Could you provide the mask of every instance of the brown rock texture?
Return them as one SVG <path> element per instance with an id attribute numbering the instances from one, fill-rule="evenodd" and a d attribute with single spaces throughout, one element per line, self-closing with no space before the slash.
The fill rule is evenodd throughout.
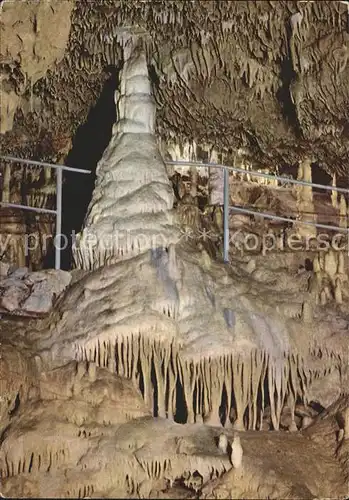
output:
<path id="1" fill-rule="evenodd" d="M 303 221 L 331 222 L 346 241 L 348 192 L 338 195 L 336 186 L 348 186 L 348 11 L 344 2 L 250 2 L 105 0 L 101 2 L 2 2 L 2 34 L 8 34 L 1 53 L 3 152 L 89 168 L 96 175 L 78 179 L 66 171 L 64 177 L 65 234 L 69 225 L 76 228 L 72 245 L 75 271 L 13 269 L 4 262 L 20 257 L 30 218 L 10 219 L 5 232 L 15 235 L 8 254 L 1 253 L 0 316 L 0 496 L 19 498 L 271 498 L 347 498 L 349 411 L 348 399 L 349 263 L 347 246 L 335 247 L 333 239 L 322 249 L 315 229 L 304 228 Z M 55 201 L 55 175 L 39 167 L 28 174 L 15 163 L 13 175 L 6 160 L 2 170 L 2 200 L 52 208 Z M 189 163 L 181 175 L 177 167 L 166 168 L 165 158 L 189 160 L 202 159 L 243 167 L 230 175 L 230 204 L 256 207 L 252 215 L 231 214 L 227 221 L 234 240 L 227 262 L 222 259 L 221 171 L 206 168 L 199 172 Z M 308 182 L 325 173 L 329 190 L 323 197 L 311 186 L 290 186 L 290 176 Z M 289 236 L 301 236 L 299 249 L 264 246 L 267 235 L 283 245 Z M 286 225 L 265 221 L 259 209 L 293 217 Z M 256 169 L 284 177 L 254 181 L 252 175 Z M 256 249 L 247 248 L 246 237 L 257 239 Z"/>
<path id="2" fill-rule="evenodd" d="M 0 132 L 3 133 L 12 129 L 14 116 L 17 109 L 21 102 L 23 94 L 30 89 L 29 104 L 29 109 L 33 109 L 33 87 L 37 81 L 46 75 L 47 71 L 51 69 L 63 59 L 69 36 L 71 25 L 71 15 L 74 5 L 74 0 L 52 0 L 48 2 L 34 2 L 27 1 L 21 2 L 3 1 L 1 7 L 1 32 L 0 59 L 2 68 L 1 75 L 1 118 Z"/>

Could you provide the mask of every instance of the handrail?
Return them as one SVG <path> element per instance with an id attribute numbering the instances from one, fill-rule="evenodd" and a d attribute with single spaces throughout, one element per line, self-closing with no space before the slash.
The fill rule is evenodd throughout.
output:
<path id="1" fill-rule="evenodd" d="M 163 161 L 167 165 L 191 166 L 202 167 L 224 168 L 223 189 L 224 189 L 223 198 L 223 254 L 224 262 L 229 263 L 229 210 L 233 210 L 237 212 L 261 216 L 265 218 L 306 225 L 347 233 L 349 234 L 349 229 L 342 228 L 340 227 L 314 223 L 310 221 L 295 220 L 266 213 L 232 206 L 229 205 L 229 177 L 228 172 L 230 170 L 242 173 L 247 173 L 253 176 L 279 180 L 283 182 L 286 180 L 284 177 L 238 168 L 221 164 L 197 162 L 183 160 L 179 161 Z M 291 179 L 286 179 L 288 183 L 299 185 L 303 185 L 317 187 L 326 190 L 349 193 L 349 189 L 340 188 Z"/>
<path id="2" fill-rule="evenodd" d="M 34 160 L 28 160 L 20 158 L 18 158 L 10 156 L 4 156 L 0 155 L 0 159 L 7 161 L 19 163 L 23 163 L 29 165 L 47 167 L 45 168 L 61 169 L 65 171 L 71 171 L 79 173 L 84 173 L 88 174 L 92 173 L 89 170 L 81 169 L 70 167 L 64 165 L 48 163 L 49 162 L 42 162 Z"/>
<path id="3" fill-rule="evenodd" d="M 208 163 L 187 161 L 164 161 L 165 164 L 170 165 L 191 166 L 204 167 L 208 167 L 221 168 L 230 170 L 241 173 L 246 173 L 253 176 L 271 179 L 275 180 L 275 179 L 292 184 L 310 186 L 316 187 L 324 190 L 335 191 L 349 194 L 349 189 L 341 188 L 334 186 L 330 186 L 319 184 L 293 179 L 285 178 L 285 177 L 268 174 L 263 173 L 252 170 L 248 170 L 232 166 L 223 165 L 223 164 Z"/>
<path id="4" fill-rule="evenodd" d="M 278 216 L 271 214 L 242 208 L 233 206 L 229 206 L 229 209 L 241 213 L 245 213 L 251 215 L 258 215 L 268 219 L 277 220 L 281 221 L 294 223 L 308 225 L 324 229 L 334 230 L 340 232 L 349 233 L 349 229 L 342 228 L 340 227 L 322 224 L 314 223 L 310 221 L 304 221 Z"/>
<path id="5" fill-rule="evenodd" d="M 30 211 L 34 211 L 40 213 L 57 214 L 57 211 L 55 210 L 39 208 L 40 207 L 34 207 L 26 205 L 9 203 L 0 201 L 0 206 L 2 206 L 8 208 L 17 208 Z"/>
<path id="6" fill-rule="evenodd" d="M 55 269 L 60 269 L 61 265 L 61 248 L 58 246 L 57 241 L 61 236 L 62 224 L 62 195 L 63 175 L 63 171 L 71 171 L 79 173 L 88 174 L 92 173 L 89 170 L 79 169 L 58 164 L 53 164 L 34 160 L 30 160 L 8 156 L 0 155 L 0 159 L 15 163 L 22 163 L 28 166 L 38 166 L 46 168 L 57 169 L 56 182 L 56 210 L 46 209 L 25 205 L 9 203 L 0 201 L 0 206 L 12 208 L 16 208 L 41 213 L 47 213 L 56 215 L 55 247 Z"/>
<path id="7" fill-rule="evenodd" d="M 326 190 L 349 193 L 349 189 L 340 188 L 291 179 L 287 179 L 283 177 L 220 164 L 186 161 L 164 161 L 165 164 L 170 165 L 223 168 L 224 170 L 224 185 L 223 202 L 224 210 L 223 214 L 224 232 L 224 261 L 229 262 L 229 210 L 252 215 L 258 215 L 268 219 L 307 225 L 347 233 L 349 234 L 349 229 L 306 221 L 297 220 L 252 210 L 237 207 L 233 206 L 229 206 L 229 170 L 243 173 L 247 173 L 253 176 L 279 180 L 283 182 L 286 181 L 291 184 L 303 185 L 317 187 Z M 42 213 L 56 214 L 56 234 L 55 239 L 61 236 L 62 214 L 62 174 L 63 170 L 87 174 L 91 173 L 89 170 L 79 169 L 58 164 L 54 164 L 32 160 L 0 155 L 0 158 L 6 161 L 25 164 L 29 166 L 39 166 L 49 168 L 57 169 L 56 186 L 56 210 L 44 209 L 25 205 L 0 202 L 0 206 L 17 208 Z M 55 241 L 55 268 L 60 270 L 60 249 Z"/>

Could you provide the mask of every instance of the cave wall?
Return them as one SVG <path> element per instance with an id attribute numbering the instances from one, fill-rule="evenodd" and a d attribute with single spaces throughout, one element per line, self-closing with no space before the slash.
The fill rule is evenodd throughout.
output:
<path id="1" fill-rule="evenodd" d="M 347 11 L 341 2 L 300 2 L 286 1 L 228 2 L 200 1 L 166 2 L 166 8 L 153 2 L 107 0 L 103 2 L 53 1 L 47 2 L 3 2 L 1 14 L 2 38 L 0 61 L 2 112 L 2 153 L 56 162 L 66 162 L 72 166 L 94 170 L 110 135 L 110 121 L 99 120 L 94 112 L 104 98 L 105 88 L 115 84 L 124 62 L 123 49 L 131 37 L 140 39 L 145 51 L 157 109 L 156 132 L 164 156 L 179 158 L 181 149 L 191 147 L 198 154 L 183 154 L 183 158 L 204 158 L 271 172 L 296 172 L 299 161 L 308 156 L 317 169 L 337 174 L 336 185 L 346 187 L 348 183 L 347 168 L 349 158 L 347 109 L 349 93 Z M 48 179 L 41 173 L 35 183 L 22 167 L 12 178 L 12 198 L 21 192 L 20 184 L 28 187 L 31 203 L 44 199 L 42 206 L 53 207 L 54 177 Z M 84 207 L 65 224 L 65 231 L 79 230 L 91 195 L 93 179 L 66 175 L 64 206 L 73 206 L 77 191 L 84 199 Z M 82 153 L 81 137 L 97 147 L 93 152 L 90 144 Z M 205 186 L 199 203 L 207 203 L 208 197 Z M 0 168 L 3 174 L 6 166 L 2 161 Z M 217 185 L 223 184 L 218 174 Z"/>
<path id="2" fill-rule="evenodd" d="M 25 45 L 7 42 L 3 49 L 7 54 L 2 67 L 3 80 L 7 81 L 4 96 L 13 95 L 10 107 L 15 108 L 24 93 L 30 105 L 15 120 L 13 133 L 4 138 L 4 148 L 8 153 L 16 148 L 14 138 L 23 134 L 23 128 L 33 127 L 26 143 L 32 141 L 37 133 L 33 124 L 40 116 L 40 127 L 59 135 L 64 132 L 71 136 L 86 119 L 89 109 L 95 104 L 109 73 L 123 64 L 122 47 L 131 36 L 141 36 L 146 50 L 158 108 L 157 133 L 169 142 L 196 141 L 200 146 L 208 143 L 226 154 L 239 149 L 256 164 L 275 167 L 297 162 L 306 151 L 325 169 L 344 175 L 348 157 L 348 126 L 346 116 L 348 104 L 348 40 L 346 7 L 340 2 L 298 2 L 288 1 L 227 2 L 201 1 L 166 2 L 166 9 L 158 3 L 134 0 L 129 2 L 109 0 L 102 3 L 78 2 L 51 2 L 47 8 L 22 4 L 29 12 L 27 24 L 18 24 L 20 30 L 32 33 Z M 52 20 L 64 28 L 45 45 L 45 52 L 40 56 L 46 33 L 41 20 Z M 4 3 L 2 23 L 7 30 L 16 14 L 17 5 Z M 33 58 L 26 57 L 24 66 L 20 60 L 32 47 L 39 53 L 40 64 L 33 69 Z"/>

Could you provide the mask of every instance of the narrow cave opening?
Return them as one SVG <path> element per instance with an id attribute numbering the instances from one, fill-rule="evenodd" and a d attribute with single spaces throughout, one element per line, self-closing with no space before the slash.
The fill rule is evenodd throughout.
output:
<path id="1" fill-rule="evenodd" d="M 198 390 L 197 383 L 196 383 L 194 388 L 192 401 L 193 407 L 194 415 L 198 414 L 200 412 L 200 408 L 198 406 L 197 402 L 198 394 Z"/>
<path id="2" fill-rule="evenodd" d="M 235 421 L 237 416 L 236 408 L 237 406 L 235 395 L 235 393 L 233 389 L 233 384 L 232 382 L 231 397 L 231 406 L 229 410 L 229 414 L 228 415 L 229 422 L 227 421 L 227 424 L 232 423 L 230 424 L 234 424 Z"/>
<path id="3" fill-rule="evenodd" d="M 62 249 L 62 269 L 70 269 L 72 261 L 72 235 L 80 231 L 90 202 L 95 183 L 95 173 L 97 164 L 111 139 L 112 127 L 116 120 L 116 108 L 114 100 L 114 94 L 119 84 L 119 68 L 109 69 L 110 76 L 105 83 L 100 96 L 96 104 L 90 111 L 85 123 L 79 127 L 73 139 L 73 146 L 66 159 L 65 164 L 71 167 L 90 170 L 92 174 L 82 174 L 68 171 L 64 172 L 62 226 L 62 233 L 68 238 L 68 247 Z M 54 255 L 50 254 L 52 260 Z"/>
<path id="4" fill-rule="evenodd" d="M 170 376 L 168 372 L 167 373 L 165 383 L 165 399 L 164 397 L 165 403 L 165 408 L 167 408 L 166 415 L 167 419 L 169 416 L 169 409 L 171 404 L 172 406 L 172 402 L 170 394 Z M 172 411 L 172 407 L 171 405 L 171 409 Z"/>
<path id="5" fill-rule="evenodd" d="M 28 468 L 28 473 L 31 473 L 32 471 L 33 464 L 34 458 L 34 454 L 32 451 L 30 458 L 30 460 Z"/>
<path id="6" fill-rule="evenodd" d="M 176 409 L 174 417 L 175 422 L 180 423 L 186 423 L 188 418 L 188 412 L 185 401 L 185 396 L 183 387 L 178 376 L 176 383 Z"/>
<path id="7" fill-rule="evenodd" d="M 332 191 L 328 190 L 324 190 L 320 188 L 313 186 L 312 188 L 313 194 L 313 198 L 315 206 L 315 211 L 319 222 L 330 224 L 330 225 L 337 221 L 337 216 L 333 208 L 331 199 Z M 330 186 L 332 183 L 332 176 L 326 172 L 323 168 L 320 167 L 318 163 L 311 163 L 312 171 L 312 183 Z"/>
<path id="8" fill-rule="evenodd" d="M 287 175 L 295 179 L 297 178 L 298 170 L 298 164 L 294 163 L 296 164 L 288 164 L 280 165 L 279 170 L 280 175 Z"/>
<path id="9" fill-rule="evenodd" d="M 226 386 L 224 382 L 223 386 L 221 398 L 221 403 L 219 409 L 219 415 L 220 421 L 223 427 L 225 425 L 226 421 L 229 417 L 228 398 L 228 396 Z"/>
<path id="10" fill-rule="evenodd" d="M 141 363 L 140 359 L 138 359 L 137 364 L 137 373 L 139 376 L 139 389 L 141 393 L 143 398 L 144 398 L 145 390 L 144 383 L 143 372 Z"/>
<path id="11" fill-rule="evenodd" d="M 158 390 L 158 384 L 154 362 L 154 359 L 152 359 L 151 364 L 151 380 L 153 391 L 153 416 L 158 418 L 159 414 L 158 401 L 159 397 Z"/>
<path id="12" fill-rule="evenodd" d="M 270 410 L 270 398 L 269 387 L 268 378 L 266 375 L 263 382 L 262 381 L 263 387 L 263 393 L 264 397 L 262 399 L 262 392 L 261 392 L 259 401 L 258 406 L 262 411 L 263 408 L 263 414 L 267 408 L 268 409 Z M 264 421 L 262 424 L 263 428 L 264 426 Z"/>
<path id="13" fill-rule="evenodd" d="M 306 271 L 313 271 L 313 262 L 308 258 L 306 258 L 305 261 L 304 267 Z"/>
<path id="14" fill-rule="evenodd" d="M 311 168 L 312 166 L 312 182 L 316 184 L 328 185 L 329 187 L 332 183 L 332 178 L 324 169 L 320 167 L 318 163 L 312 163 Z M 325 191 L 321 188 L 313 187 L 313 192 L 320 193 L 328 197 L 330 197 L 331 191 Z"/>
<path id="15" fill-rule="evenodd" d="M 9 414 L 10 418 L 11 418 L 17 414 L 20 404 L 20 396 L 18 392 L 17 394 L 14 403 L 13 407 L 9 412 Z"/>
<path id="16" fill-rule="evenodd" d="M 282 83 L 276 95 L 280 104 L 282 114 L 285 120 L 293 129 L 296 136 L 300 138 L 302 135 L 302 133 L 297 114 L 295 106 L 293 102 L 290 89 L 293 81 L 295 80 L 296 76 L 292 66 L 292 62 L 290 57 L 285 57 L 280 63 L 280 76 Z M 287 30 L 290 37 L 290 28 L 291 27 L 287 26 Z"/>

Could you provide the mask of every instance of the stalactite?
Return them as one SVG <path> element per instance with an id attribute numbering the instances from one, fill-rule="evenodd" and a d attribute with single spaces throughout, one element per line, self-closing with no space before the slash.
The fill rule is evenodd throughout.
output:
<path id="1" fill-rule="evenodd" d="M 131 369 L 132 357 L 131 359 L 132 353 L 130 352 L 131 348 L 130 343 L 130 338 L 128 335 L 124 340 L 124 358 L 125 374 L 126 378 L 131 378 Z"/>
<path id="2" fill-rule="evenodd" d="M 201 400 L 202 402 L 202 406 L 200 409 L 200 415 L 202 418 L 209 413 L 209 385 L 208 387 L 209 381 L 207 375 L 206 365 L 206 361 L 205 359 L 200 362 L 199 371 L 201 381 L 202 391 L 202 396 Z"/>
<path id="3" fill-rule="evenodd" d="M 284 406 L 285 400 L 287 394 L 288 380 L 288 376 L 289 374 L 287 361 L 284 357 L 279 363 L 283 365 L 279 369 L 279 373 L 277 374 L 277 378 L 276 389 L 278 401 L 277 407 L 278 425 L 280 427 L 280 422 L 282 410 Z"/>
<path id="4" fill-rule="evenodd" d="M 338 193 L 336 190 L 332 190 L 331 195 L 332 206 L 336 209 L 338 208 Z M 332 186 L 335 187 L 336 187 L 336 174 L 333 174 L 332 181 Z"/>
<path id="5" fill-rule="evenodd" d="M 316 217 L 313 200 L 312 186 L 304 185 L 296 185 L 298 218 L 301 221 L 316 223 Z M 306 159 L 298 164 L 299 166 L 297 179 L 311 183 L 312 181 L 312 169 L 310 159 Z M 305 237 L 312 236 L 316 236 L 317 232 L 316 227 L 301 223 L 296 225 L 297 227 L 297 231 L 300 235 Z"/>
<path id="6" fill-rule="evenodd" d="M 268 360 L 267 356 L 265 352 L 263 352 L 263 360 L 261 373 L 260 382 L 260 388 L 261 402 L 259 410 L 259 430 L 262 430 L 263 426 L 263 419 L 265 404 L 265 397 L 264 382 L 266 378 L 267 370 L 267 364 Z"/>
<path id="7" fill-rule="evenodd" d="M 275 366 L 271 363 L 269 358 L 268 369 L 268 382 L 269 398 L 270 404 L 271 418 L 274 429 L 277 430 L 279 429 L 279 422 L 277 418 L 277 414 L 275 406 Z"/>
<path id="8" fill-rule="evenodd" d="M 240 355 L 236 359 L 232 359 L 233 385 L 236 407 L 236 420 L 234 423 L 234 429 L 239 430 L 244 430 L 244 414 L 245 410 L 243 394 L 243 383 L 242 379 L 243 367 L 243 362 Z"/>
<path id="9" fill-rule="evenodd" d="M 156 381 L 157 395 L 157 406 L 158 404 L 157 412 L 159 417 L 166 417 L 165 398 L 165 379 L 164 374 L 162 370 L 162 366 L 166 370 L 165 366 L 169 360 L 167 356 L 164 360 L 158 353 L 157 347 L 160 348 L 160 346 L 155 346 L 153 353 L 153 359 L 155 370 Z"/>
<path id="10" fill-rule="evenodd" d="M 308 383 L 306 374 L 304 368 L 304 361 L 298 354 L 297 357 L 297 370 L 300 382 L 300 388 L 302 397 L 305 404 L 307 403 L 307 387 Z"/>
<path id="11" fill-rule="evenodd" d="M 219 408 L 221 403 L 223 386 L 224 376 L 223 368 L 222 363 L 222 359 L 221 357 L 217 359 L 212 359 L 210 362 L 210 385 L 211 383 L 210 392 L 211 399 L 210 402 L 210 414 L 208 419 L 204 422 L 210 425 L 219 426 L 221 425 L 219 412 Z"/>
<path id="12" fill-rule="evenodd" d="M 340 199 L 339 208 L 340 223 L 339 224 L 340 227 L 346 229 L 348 228 L 348 210 L 346 201 L 344 195 L 341 195 Z"/>
<path id="13" fill-rule="evenodd" d="M 138 364 L 140 353 L 140 345 L 141 339 L 140 341 L 140 336 L 135 336 L 135 334 L 132 338 L 132 355 L 133 359 L 132 372 L 130 376 L 131 380 L 138 381 L 137 377 L 139 377 L 138 368 Z"/>
<path id="14" fill-rule="evenodd" d="M 243 413 L 245 413 L 252 396 L 251 389 L 251 368 L 250 359 L 249 359 L 245 361 L 242 361 L 242 384 L 243 406 Z M 246 423 L 248 427 L 249 424 L 248 419 Z M 244 426 L 245 429 L 245 422 L 243 422 Z M 244 418 L 244 414 L 243 416 L 242 418 Z M 249 419 L 251 418 L 249 415 Z"/>
<path id="15" fill-rule="evenodd" d="M 122 357 L 123 347 L 122 342 L 118 341 L 117 344 L 117 359 L 118 373 L 120 376 L 124 376 L 124 370 L 122 361 Z"/>
<path id="16" fill-rule="evenodd" d="M 195 365 L 189 362 L 185 361 L 184 363 L 181 363 L 181 378 L 184 395 L 188 414 L 187 419 L 187 423 L 194 423 L 195 419 L 193 407 L 193 397 L 195 385 Z"/>
<path id="17" fill-rule="evenodd" d="M 258 415 L 258 403 L 257 405 L 258 398 L 258 394 L 259 386 L 261 382 L 262 371 L 264 360 L 264 353 L 257 350 L 254 350 L 251 355 L 251 392 L 252 414 L 253 416 L 251 420 L 251 415 L 249 415 L 249 429 L 256 430 L 257 421 Z"/>
<path id="18" fill-rule="evenodd" d="M 153 400 L 153 394 L 151 380 L 151 368 L 152 350 L 149 344 L 149 339 L 143 339 L 141 343 L 142 348 L 141 351 L 141 363 L 143 376 L 144 388 L 144 399 L 146 404 L 149 408 L 153 408 L 154 403 Z"/>

